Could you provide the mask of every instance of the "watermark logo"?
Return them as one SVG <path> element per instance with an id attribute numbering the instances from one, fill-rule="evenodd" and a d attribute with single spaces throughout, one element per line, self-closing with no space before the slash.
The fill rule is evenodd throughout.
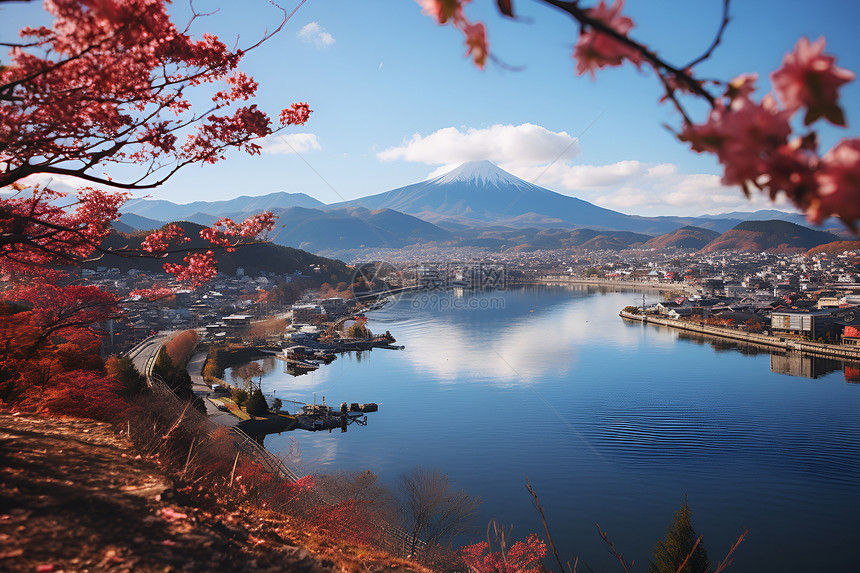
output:
<path id="1" fill-rule="evenodd" d="M 505 308 L 505 298 L 500 296 L 484 296 L 480 295 L 460 297 L 440 292 L 425 292 L 417 294 L 412 300 L 411 303 L 412 308 L 417 310 L 421 309 L 441 312 L 452 310 L 500 310 Z"/>
<path id="2" fill-rule="evenodd" d="M 503 264 L 483 263 L 435 262 L 416 264 L 404 270 L 404 276 L 409 275 L 413 284 L 421 291 L 443 291 L 455 288 L 479 289 L 484 290 L 490 289 L 499 290 L 506 288 L 507 284 L 507 267 Z"/>
<path id="3" fill-rule="evenodd" d="M 390 303 L 397 303 L 402 297 L 404 292 L 416 293 L 411 302 L 412 307 L 442 311 L 447 310 L 494 310 L 504 308 L 504 298 L 488 296 L 485 292 L 503 290 L 507 287 L 508 275 L 505 264 L 489 263 L 435 262 L 407 264 L 399 267 L 384 260 L 358 265 L 354 271 L 352 280 L 353 294 L 359 300 L 384 300 Z M 464 291 L 469 291 L 469 295 L 464 297 Z"/>

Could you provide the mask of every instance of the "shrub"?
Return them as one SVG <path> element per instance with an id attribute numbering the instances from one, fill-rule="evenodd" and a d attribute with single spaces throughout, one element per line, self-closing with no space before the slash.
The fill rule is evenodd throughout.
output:
<path id="1" fill-rule="evenodd" d="M 245 404 L 248 400 L 249 396 L 247 391 L 243 389 L 233 388 L 231 391 L 231 398 L 237 405 L 241 406 Z"/>
<path id="2" fill-rule="evenodd" d="M 130 358 L 123 356 L 112 355 L 105 361 L 105 368 L 109 376 L 118 382 L 122 389 L 122 395 L 126 397 L 132 397 L 141 393 L 146 389 L 147 385 L 145 377 L 138 372 Z"/>
<path id="3" fill-rule="evenodd" d="M 30 406 L 45 408 L 52 413 L 83 417 L 101 421 L 113 421 L 128 411 L 130 405 L 122 397 L 123 388 L 115 379 L 90 371 L 77 371 L 61 373 L 53 379 L 51 384 L 47 386 L 40 397 L 28 399 L 25 403 Z"/>
<path id="4" fill-rule="evenodd" d="M 697 535 L 692 525 L 691 520 L 692 512 L 685 498 L 681 506 L 675 514 L 672 524 L 668 527 L 665 540 L 658 541 L 653 550 L 653 560 L 649 562 L 648 573 L 705 573 L 710 567 L 707 552 L 702 544 L 697 542 Z M 686 558 L 686 563 L 682 570 L 680 567 Z"/>

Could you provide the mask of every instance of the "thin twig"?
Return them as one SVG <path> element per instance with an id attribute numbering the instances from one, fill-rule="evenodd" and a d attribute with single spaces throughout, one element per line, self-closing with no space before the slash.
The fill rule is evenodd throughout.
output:
<path id="1" fill-rule="evenodd" d="M 701 534 L 696 541 L 692 548 L 678 568 L 676 573 L 681 573 L 684 567 L 687 563 L 690 558 L 693 554 L 700 543 L 702 539 Z"/>
<path id="2" fill-rule="evenodd" d="M 684 66 L 684 70 L 690 68 L 710 58 L 714 51 L 719 45 L 721 42 L 724 32 L 730 21 L 729 12 L 730 0 L 724 0 L 722 17 L 720 26 L 713 42 L 706 52 L 688 64 Z"/>
<path id="3" fill-rule="evenodd" d="M 559 566 L 561 573 L 565 571 L 563 566 L 559 555 L 557 551 L 552 537 L 549 531 L 547 523 L 543 509 L 538 500 L 537 494 L 531 486 L 528 478 L 526 476 L 526 485 L 527 489 L 532 496 L 536 507 L 540 514 L 545 528 L 546 535 L 554 556 Z"/>
<path id="4" fill-rule="evenodd" d="M 598 524 L 596 524 L 600 535 L 603 540 L 609 545 L 610 551 L 618 560 L 621 564 L 623 569 L 624 569 L 625 573 L 630 573 L 630 567 L 632 567 L 635 562 L 632 559 L 629 565 L 624 561 L 623 556 L 620 552 L 616 550 L 614 543 L 609 540 L 607 534 L 603 532 Z"/>
<path id="5" fill-rule="evenodd" d="M 707 100 L 712 107 L 716 102 L 715 97 L 687 72 L 683 68 L 679 68 L 670 64 L 652 52 L 645 46 L 620 33 L 603 21 L 590 16 L 587 9 L 580 7 L 578 2 L 561 0 L 542 0 L 548 4 L 554 6 L 567 13 L 580 23 L 583 28 L 589 27 L 600 33 L 610 37 L 622 44 L 633 49 L 644 59 L 657 69 L 658 73 L 662 69 L 674 76 L 680 82 L 684 83 L 689 91 Z"/>
<path id="6" fill-rule="evenodd" d="M 746 529 L 737 539 L 731 547 L 723 560 L 716 568 L 713 573 L 720 573 L 729 566 L 731 565 L 732 561 L 731 557 L 734 552 L 738 547 L 744 539 L 748 532 Z"/>
<path id="7" fill-rule="evenodd" d="M 234 480 L 235 472 L 240 452 L 238 451 L 237 451 L 232 468 L 230 476 L 230 480 L 229 484 L 232 488 L 232 486 Z"/>

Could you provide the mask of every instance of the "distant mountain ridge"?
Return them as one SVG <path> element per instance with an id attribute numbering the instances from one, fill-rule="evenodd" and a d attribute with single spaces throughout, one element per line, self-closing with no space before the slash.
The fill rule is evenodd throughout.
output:
<path id="1" fill-rule="evenodd" d="M 838 241 L 839 237 L 833 234 L 812 229 L 786 221 L 777 220 L 767 221 L 745 221 L 719 236 L 702 248 L 701 252 L 708 253 L 723 250 L 758 251 L 779 252 L 783 253 L 804 252 L 819 245 Z"/>
<path id="2" fill-rule="evenodd" d="M 236 269 L 241 267 L 251 274 L 261 271 L 283 274 L 299 271 L 306 275 L 318 275 L 325 281 L 336 283 L 345 280 L 349 280 L 350 272 L 342 261 L 321 257 L 305 251 L 272 243 L 258 243 L 243 246 L 233 252 L 216 249 L 217 268 L 220 272 L 231 275 L 236 274 Z M 163 258 L 153 257 L 125 257 L 108 253 L 96 260 L 83 264 L 83 268 L 95 268 L 102 266 L 119 268 L 123 272 L 134 269 L 157 273 L 163 271 L 164 262 L 181 263 L 186 251 L 171 254 Z M 103 241 L 102 246 L 109 249 L 129 248 L 137 248 L 145 235 L 141 233 L 130 235 L 114 231 Z M 199 233 L 204 227 L 187 221 L 179 221 L 175 223 L 182 228 L 191 241 L 183 246 L 184 248 L 207 249 L 212 245 L 200 238 Z M 320 267 L 320 273 L 310 271 L 311 267 Z"/>
<path id="3" fill-rule="evenodd" d="M 287 208 L 296 206 L 310 208 L 322 206 L 322 202 L 304 193 L 295 193 L 278 192 L 260 196 L 240 196 L 233 199 L 221 201 L 197 201 L 185 204 L 178 204 L 164 200 L 142 199 L 133 199 L 127 202 L 121 209 L 124 214 L 133 214 L 160 221 L 188 220 L 193 215 L 203 213 L 218 218 L 231 215 L 242 214 L 252 215 L 264 211 L 270 211 L 280 208 Z"/>
<path id="4" fill-rule="evenodd" d="M 731 213 L 714 217 L 643 217 L 621 213 L 534 185 L 503 170 L 489 161 L 472 161 L 435 178 L 355 200 L 326 205 L 302 193 L 275 193 L 254 197 L 243 196 L 226 201 L 199 201 L 181 205 L 162 200 L 133 200 L 124 205 L 118 228 L 124 231 L 156 228 L 169 221 L 184 220 L 207 226 L 224 216 L 239 220 L 266 209 L 279 216 L 279 231 L 275 236 L 276 243 L 319 252 L 381 247 L 392 248 L 424 244 L 476 246 L 497 250 L 517 248 L 540 249 L 587 248 L 602 249 L 622 249 L 643 244 L 650 248 L 741 248 L 779 248 L 771 240 L 748 234 L 760 232 L 739 225 L 761 213 L 765 219 L 805 223 L 801 215 L 772 210 Z M 787 237 L 784 247 L 790 249 L 804 248 L 815 240 L 799 241 Z M 720 239 L 720 234 L 731 230 L 736 232 Z"/>

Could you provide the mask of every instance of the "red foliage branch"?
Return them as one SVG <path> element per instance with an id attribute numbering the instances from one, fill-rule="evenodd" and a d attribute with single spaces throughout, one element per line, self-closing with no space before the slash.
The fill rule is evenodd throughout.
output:
<path id="1" fill-rule="evenodd" d="M 596 70 L 630 63 L 639 68 L 645 64 L 655 72 L 664 88 L 663 101 L 670 101 L 683 117 L 683 127 L 676 136 L 689 143 L 694 151 L 714 153 L 724 168 L 723 184 L 740 185 L 747 197 L 753 189 L 768 193 L 772 200 L 782 192 L 797 206 L 805 211 L 812 222 L 819 223 L 830 216 L 837 216 L 856 233 L 860 216 L 860 138 L 845 138 L 821 156 L 817 151 L 817 132 L 809 127 L 821 119 L 841 128 L 847 125 L 838 100 L 840 87 L 855 78 L 854 73 L 836 66 L 834 56 L 825 53 L 824 37 L 812 42 L 803 36 L 784 58 L 782 67 L 769 74 L 775 97 L 769 94 L 757 102 L 751 97 L 755 90 L 756 75 L 741 75 L 730 81 L 712 82 L 717 88 L 713 93 L 705 88 L 707 82 L 694 76 L 694 67 L 708 59 L 720 43 L 729 21 L 729 0 L 724 0 L 721 22 L 714 40 L 705 53 L 683 66 L 673 65 L 657 55 L 656 51 L 628 36 L 635 22 L 622 14 L 625 0 L 615 0 L 610 7 L 604 0 L 591 7 L 582 7 L 578 0 L 541 0 L 569 15 L 578 23 L 579 33 L 573 54 L 578 75 L 589 74 L 594 78 Z M 468 22 L 462 7 L 471 0 L 417 0 L 439 24 L 450 23 L 464 33 L 471 57 L 479 68 L 483 68 L 489 49 L 483 24 Z M 705 100 L 712 109 L 704 123 L 695 123 L 681 100 L 686 95 Z M 499 9 L 505 16 L 514 17 L 511 0 L 499 0 Z M 803 110 L 800 132 L 793 137 L 792 120 Z"/>
<path id="2" fill-rule="evenodd" d="M 276 29 L 248 48 L 230 51 L 217 37 L 207 34 L 195 39 L 169 21 L 165 0 L 47 0 L 44 7 L 54 18 L 52 26 L 22 29 L 23 43 L 3 43 L 11 47 L 9 63 L 0 68 L 0 188 L 11 186 L 18 193 L 12 199 L 0 199 L 0 274 L 32 274 L 56 263 L 78 263 L 97 252 L 127 194 L 83 188 L 64 205 L 64 195 L 39 186 L 24 196 L 31 175 L 64 175 L 119 189 L 146 189 L 158 186 L 184 166 L 195 163 L 213 163 L 224 158 L 227 149 L 238 148 L 252 154 L 260 154 L 259 139 L 292 125 L 304 125 L 311 111 L 306 103 L 295 103 L 280 112 L 277 125 L 255 105 L 236 105 L 255 96 L 257 83 L 236 68 L 243 56 L 279 31 L 293 14 L 286 14 Z M 243 223 L 223 222 L 211 231 L 212 244 L 233 247 L 273 228 L 273 215 L 264 213 Z M 188 265 L 172 265 L 167 271 L 196 283 L 214 274 L 214 261 L 206 253 L 189 256 Z M 141 251 L 118 250 L 117 254 L 140 257 L 163 252 L 182 236 L 172 229 L 150 235 Z M 214 94 L 209 109 L 193 112 L 186 94 L 190 89 L 221 81 L 227 86 Z M 116 181 L 102 172 L 111 164 L 134 165 L 138 173 L 125 181 Z"/>
<path id="3" fill-rule="evenodd" d="M 31 284 L 11 289 L 0 294 L 0 400 L 15 401 L 26 397 L 31 392 L 40 392 L 51 384 L 55 378 L 67 372 L 80 370 L 101 371 L 103 365 L 99 354 L 100 334 L 94 326 L 117 313 L 117 301 L 114 296 L 95 287 L 75 285 L 61 287 L 41 280 Z"/>

